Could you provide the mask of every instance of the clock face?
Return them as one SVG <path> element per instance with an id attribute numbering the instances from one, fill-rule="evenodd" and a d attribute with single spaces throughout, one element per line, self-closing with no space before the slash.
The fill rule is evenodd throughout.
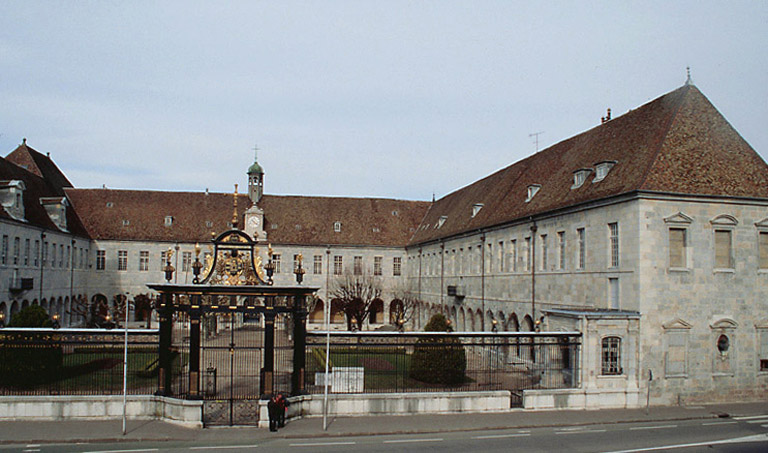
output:
<path id="1" fill-rule="evenodd" d="M 256 228 L 258 228 L 260 221 L 258 217 L 252 217 L 249 221 L 249 226 L 255 229 Z"/>
<path id="2" fill-rule="evenodd" d="M 244 269 L 245 265 L 242 259 L 238 258 L 229 258 L 225 263 L 224 268 L 225 272 L 230 275 L 233 276 L 239 275 Z"/>

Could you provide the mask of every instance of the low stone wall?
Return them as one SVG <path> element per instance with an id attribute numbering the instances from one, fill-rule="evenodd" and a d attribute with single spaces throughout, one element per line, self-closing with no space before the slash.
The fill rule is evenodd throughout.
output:
<path id="1" fill-rule="evenodd" d="M 490 391 L 486 392 L 402 393 L 367 394 L 328 394 L 328 414 L 334 416 L 445 414 L 455 413 L 502 412 L 510 410 L 511 395 L 510 391 Z M 287 414 L 287 419 L 309 416 L 323 416 L 324 395 L 308 395 L 288 398 L 290 404 Z M 261 400 L 259 427 L 268 427 L 267 401 Z"/>
<path id="2" fill-rule="evenodd" d="M 644 407 L 645 401 L 641 396 L 639 389 L 602 389 L 596 390 L 573 389 L 525 390 L 523 394 L 523 408 L 535 410 L 544 409 L 568 409 L 572 410 L 587 409 L 632 408 Z"/>
<path id="3" fill-rule="evenodd" d="M 0 421 L 15 420 L 52 420 L 73 419 L 77 420 L 100 419 L 120 419 L 123 415 L 123 396 L 5 396 L 0 398 Z M 147 395 L 132 395 L 127 397 L 126 414 L 128 419 L 151 420 L 157 419 L 194 427 L 203 427 L 202 401 L 193 401 Z"/>

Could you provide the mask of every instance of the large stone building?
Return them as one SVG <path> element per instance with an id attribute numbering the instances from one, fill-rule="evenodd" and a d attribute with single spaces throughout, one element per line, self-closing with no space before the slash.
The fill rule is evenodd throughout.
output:
<path id="1" fill-rule="evenodd" d="M 764 398 L 768 389 L 768 166 L 694 86 L 688 84 L 651 102 L 505 168 L 432 203 L 383 199 L 264 195 L 264 170 L 256 162 L 248 171 L 248 193 L 243 195 L 73 188 L 51 160 L 23 144 L 0 162 L 2 247 L 0 311 L 6 319 L 25 304 L 40 303 L 70 325 L 82 321 L 71 307 L 98 297 L 147 293 L 145 283 L 162 281 L 166 250 L 172 249 L 177 282 L 190 282 L 195 243 L 208 243 L 211 233 L 230 229 L 234 223 L 273 249 L 277 283 L 291 283 L 298 254 L 304 255 L 305 283 L 322 287 L 309 324 L 319 328 L 332 281 L 342 273 L 371 273 L 380 278 L 386 290 L 367 329 L 390 323 L 388 313 L 404 290 L 418 301 L 410 327 L 418 330 L 433 312 L 446 313 L 459 331 L 500 330 L 575 330 L 583 333 L 581 388 L 564 392 L 556 406 L 637 406 L 647 390 L 653 403 Z M 344 329 L 343 318 L 332 308 L 336 325 Z"/>

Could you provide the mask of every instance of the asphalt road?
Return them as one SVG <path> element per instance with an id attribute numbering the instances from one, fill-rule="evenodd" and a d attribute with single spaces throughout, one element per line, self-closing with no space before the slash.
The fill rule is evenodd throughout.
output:
<path id="1" fill-rule="evenodd" d="M 650 423 L 620 423 L 571 427 L 549 427 L 525 429 L 464 431 L 430 434 L 361 436 L 332 438 L 284 438 L 264 439 L 251 443 L 239 441 L 235 443 L 215 442 L 208 443 L 175 441 L 161 442 L 156 441 L 76 444 L 32 444 L 0 446 L 0 452 L 124 453 L 157 452 L 161 453 L 222 451 L 231 453 L 251 451 L 310 452 L 330 452 L 363 451 L 367 453 L 384 452 L 426 452 L 430 451 L 451 452 L 557 452 L 561 451 L 619 453 L 658 451 L 703 452 L 768 452 L 768 415 L 760 416 Z"/>

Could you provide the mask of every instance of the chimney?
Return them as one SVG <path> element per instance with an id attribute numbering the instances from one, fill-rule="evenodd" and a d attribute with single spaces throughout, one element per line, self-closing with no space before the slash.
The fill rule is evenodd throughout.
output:
<path id="1" fill-rule="evenodd" d="M 611 110 L 609 107 L 607 110 L 607 114 L 606 116 L 601 118 L 601 124 L 603 124 L 611 120 Z"/>

